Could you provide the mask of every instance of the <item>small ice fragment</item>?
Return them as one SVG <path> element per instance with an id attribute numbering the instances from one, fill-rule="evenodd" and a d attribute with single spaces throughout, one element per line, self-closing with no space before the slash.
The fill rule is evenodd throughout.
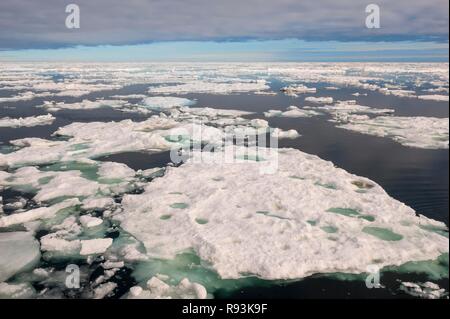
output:
<path id="1" fill-rule="evenodd" d="M 88 228 L 97 226 L 101 224 L 102 224 L 103 220 L 99 218 L 90 216 L 91 215 L 84 215 L 80 217 L 80 222 L 84 227 Z"/>
<path id="2" fill-rule="evenodd" d="M 112 244 L 113 240 L 112 238 L 103 238 L 99 239 L 81 240 L 81 249 L 80 254 L 82 255 L 101 254 L 105 252 Z"/>

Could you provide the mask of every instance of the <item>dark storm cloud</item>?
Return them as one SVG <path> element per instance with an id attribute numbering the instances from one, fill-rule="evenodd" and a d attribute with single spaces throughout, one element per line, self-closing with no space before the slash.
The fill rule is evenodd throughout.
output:
<path id="1" fill-rule="evenodd" d="M 448 41 L 448 0 L 413 1 L 409 0 L 384 0 L 378 1 L 364 0 L 272 0 L 129 0 L 125 1 L 113 0 L 1 0 L 0 5 L 0 49 L 41 48 L 52 48 L 76 45 L 127 44 L 146 43 L 154 41 L 193 40 L 207 40 L 224 41 L 231 40 L 296 38 L 310 40 L 339 40 L 344 41 L 363 40 L 367 41 L 386 40 L 427 40 Z M 70 30 L 65 27 L 65 6 L 70 3 L 77 3 L 81 10 L 81 29 Z M 381 29 L 369 29 L 364 27 L 366 5 L 373 2 L 381 7 Z"/>

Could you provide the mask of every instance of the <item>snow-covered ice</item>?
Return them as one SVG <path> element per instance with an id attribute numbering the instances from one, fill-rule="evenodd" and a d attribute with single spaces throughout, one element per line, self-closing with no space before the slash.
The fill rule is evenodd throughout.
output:
<path id="1" fill-rule="evenodd" d="M 264 112 L 265 117 L 289 117 L 293 118 L 302 117 L 310 117 L 320 115 L 322 114 L 318 112 L 310 109 L 302 109 L 295 106 L 291 106 L 289 107 L 288 107 L 287 111 L 275 110 L 270 110 L 266 112 Z"/>
<path id="2" fill-rule="evenodd" d="M 38 263 L 40 256 L 39 244 L 31 233 L 27 232 L 5 232 L 0 234 L 0 283 L 8 279 L 16 274 L 26 270 L 30 270 Z M 0 297 L 3 290 L 9 287 L 2 286 L 0 289 Z"/>
<path id="3" fill-rule="evenodd" d="M 367 116 L 347 116 L 344 121 L 340 121 L 338 127 L 366 134 L 390 138 L 399 143 L 406 146 L 419 148 L 432 149 L 445 149 L 449 147 L 449 118 L 415 117 L 381 116 L 370 118 Z"/>
<path id="4" fill-rule="evenodd" d="M 100 156 L 126 152 L 159 152 L 188 147 L 206 142 L 215 146 L 232 137 L 269 135 L 280 138 L 296 138 L 301 135 L 295 130 L 270 127 L 268 121 L 281 121 L 272 117 L 303 118 L 321 115 L 341 128 L 392 139 L 406 146 L 435 149 L 448 147 L 448 118 L 391 116 L 395 107 L 364 106 L 353 100 L 335 102 L 332 97 L 309 96 L 323 89 L 336 91 L 349 88 L 355 97 L 383 94 L 398 98 L 414 99 L 424 105 L 448 100 L 448 64 L 438 63 L 279 63 L 201 64 L 51 63 L 44 65 L 20 63 L 12 65 L 0 64 L 0 90 L 7 92 L 0 99 L 5 110 L 21 101 L 59 116 L 58 110 L 82 110 L 94 112 L 134 112 L 144 120 L 107 122 L 76 122 L 60 127 L 51 138 L 26 137 L 10 141 L 0 154 L 0 189 L 29 193 L 0 205 L 0 283 L 0 298 L 63 297 L 65 272 L 38 263 L 41 257 L 46 262 L 75 259 L 86 263 L 81 266 L 85 282 L 83 297 L 108 298 L 121 288 L 113 278 L 120 271 L 148 264 L 146 276 L 122 298 L 209 298 L 208 292 L 227 285 L 222 279 L 239 279 L 254 276 L 264 279 L 299 279 L 317 273 L 363 273 L 369 263 L 380 267 L 404 265 L 410 261 L 427 262 L 448 253 L 448 231 L 445 224 L 417 214 L 414 210 L 392 198 L 376 182 L 349 173 L 315 156 L 291 149 L 280 149 L 274 153 L 262 148 L 258 154 L 241 147 L 229 146 L 201 154 L 195 149 L 188 162 L 178 167 L 171 166 L 136 171 L 124 164 L 98 161 Z M 195 93 L 258 95 L 257 99 L 293 99 L 304 93 L 308 105 L 264 112 L 267 121 L 256 117 L 257 113 L 227 108 L 194 107 L 196 97 L 176 96 Z M 213 273 L 217 282 L 212 283 L 168 266 L 163 275 L 154 272 L 157 263 L 177 264 L 180 253 L 196 256 L 204 270 Z M 404 282 L 401 289 L 418 297 L 441 298 L 447 294 L 437 284 Z M 24 127 L 53 124 L 55 117 L 49 114 L 18 118 L 1 118 L 0 127 Z M 145 94 L 128 94 L 122 89 L 134 85 L 145 87 Z M 273 91 L 272 78 L 285 83 L 281 89 L 288 97 Z M 96 264 L 104 272 L 94 280 L 87 280 Z M 83 95 L 102 90 L 107 94 L 101 100 Z M 235 161 L 223 163 L 223 156 L 231 151 Z M 275 172 L 262 174 L 268 166 L 279 167 Z M 33 282 L 45 285 L 45 290 L 36 291 Z M 50 74 L 61 75 L 61 80 L 54 81 Z"/>
<path id="5" fill-rule="evenodd" d="M 449 100 L 449 96 L 447 95 L 419 95 L 418 98 L 424 100 L 442 101 L 444 101 L 448 102 Z"/>
<path id="6" fill-rule="evenodd" d="M 14 128 L 19 127 L 30 127 L 44 125 L 48 125 L 52 124 L 55 119 L 55 117 L 50 114 L 45 115 L 35 116 L 34 116 L 22 118 L 10 118 L 8 117 L 4 118 L 0 118 L 0 127 L 10 127 Z"/>
<path id="7" fill-rule="evenodd" d="M 430 282 L 420 283 L 406 282 L 402 282 L 400 286 L 400 290 L 412 296 L 427 299 L 439 299 L 449 294 L 444 290 L 446 289 L 440 288 L 437 284 Z"/>
<path id="8" fill-rule="evenodd" d="M 228 82 L 222 83 L 218 82 L 214 83 L 203 81 L 197 81 L 189 83 L 175 85 L 165 86 L 157 86 L 149 88 L 148 93 L 169 94 L 176 94 L 199 93 L 224 94 L 228 94 L 242 92 L 262 91 L 263 90 L 269 89 L 269 87 L 263 79 L 258 81 L 236 82 Z"/>
<path id="9" fill-rule="evenodd" d="M 320 104 L 329 104 L 333 103 L 333 98 L 331 97 L 317 97 L 309 96 L 311 97 L 306 97 L 305 100 L 306 102 L 310 102 Z"/>
<path id="10" fill-rule="evenodd" d="M 194 101 L 184 98 L 173 97 L 161 96 L 156 96 L 154 97 L 148 97 L 143 100 L 143 105 L 146 107 L 153 109 L 162 109 L 173 108 L 179 106 L 190 106 L 196 103 Z"/>
<path id="11" fill-rule="evenodd" d="M 128 299 L 207 299 L 207 292 L 205 288 L 201 285 L 197 283 L 191 282 L 186 278 L 182 280 L 179 284 L 175 286 L 171 286 L 160 279 L 156 277 L 152 277 L 146 284 L 146 290 L 141 287 L 137 286 L 132 287 L 126 297 Z"/>
<path id="12" fill-rule="evenodd" d="M 87 110 L 101 108 L 106 107 L 117 108 L 121 108 L 129 104 L 128 102 L 121 100 L 100 100 L 92 101 L 88 100 L 84 100 L 80 102 L 70 103 L 60 102 L 46 101 L 40 107 L 44 108 L 48 111 L 53 112 L 66 109 L 75 110 Z"/>
<path id="13" fill-rule="evenodd" d="M 287 279 L 300 278 L 316 273 L 338 272 L 351 273 L 365 272 L 367 265 L 375 262 L 381 267 L 389 265 L 400 265 L 410 260 L 425 260 L 437 258 L 441 254 L 448 251 L 448 238 L 421 228 L 425 225 L 446 229 L 445 224 L 415 214 L 414 210 L 390 197 L 376 183 L 362 177 L 350 174 L 315 156 L 291 149 L 281 149 L 278 153 L 278 171 L 274 174 L 262 175 L 259 169 L 265 162 L 273 160 L 270 154 L 258 154 L 259 160 L 253 160 L 254 156 L 248 156 L 248 160 L 220 166 L 220 153 L 203 154 L 204 162 L 189 161 L 179 168 L 168 168 L 164 177 L 158 178 L 147 186 L 144 193 L 139 195 L 125 195 L 122 202 L 124 212 L 117 216 L 122 227 L 144 243 L 149 256 L 161 258 L 173 258 L 176 254 L 191 249 L 214 268 L 222 278 L 241 278 L 245 273 L 268 279 Z M 238 158 L 245 150 L 237 147 L 235 151 Z"/>

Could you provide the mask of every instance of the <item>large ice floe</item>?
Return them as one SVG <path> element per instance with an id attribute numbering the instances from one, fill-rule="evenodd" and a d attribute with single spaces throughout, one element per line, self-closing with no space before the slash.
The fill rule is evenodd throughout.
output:
<path id="1" fill-rule="evenodd" d="M 419 148 L 432 149 L 445 149 L 449 147 L 449 122 L 448 118 L 418 117 L 379 116 L 372 118 L 366 115 L 352 115 L 345 118 L 345 120 L 340 119 L 338 127 L 366 134 L 390 138 L 406 146 Z"/>
<path id="2" fill-rule="evenodd" d="M 415 214 L 412 209 L 388 196 L 382 188 L 368 179 L 350 174 L 315 156 L 291 149 L 253 153 L 247 149 L 236 147 L 219 152 L 196 154 L 181 167 L 168 169 L 164 177 L 157 179 L 147 186 L 144 193 L 137 195 L 125 195 L 122 202 L 123 213 L 116 216 L 121 222 L 121 226 L 144 244 L 148 255 L 156 258 L 172 258 L 185 251 L 192 250 L 224 278 L 239 278 L 250 275 L 266 279 L 289 279 L 300 278 L 316 273 L 342 272 L 347 273 L 361 273 L 366 271 L 368 265 L 375 264 L 379 266 L 400 265 L 409 261 L 434 259 L 448 251 L 448 239 L 429 230 L 433 228 L 447 229 L 445 224 Z M 278 168 L 275 174 L 261 174 L 261 168 L 273 161 L 277 161 Z M 234 154 L 234 158 L 243 160 L 230 164 L 222 165 L 224 153 Z M 196 161 L 195 156 L 202 156 L 202 161 Z"/>
<path id="3" fill-rule="evenodd" d="M 70 103 L 49 101 L 45 101 L 43 105 L 40 106 L 52 112 L 63 110 L 88 110 L 102 108 L 109 108 L 118 109 L 122 111 L 133 112 L 147 113 L 151 110 L 159 110 L 170 109 L 179 106 L 189 106 L 195 104 L 195 101 L 183 98 L 163 96 L 150 97 L 137 95 L 133 95 L 129 96 L 124 96 L 124 99 L 120 96 L 116 96 L 117 99 L 101 99 L 93 101 L 89 100 L 83 100 L 80 102 Z M 141 101 L 135 104 L 129 103 L 126 99 L 136 99 Z"/>
<path id="4" fill-rule="evenodd" d="M 88 100 L 84 100 L 80 102 L 71 103 L 59 102 L 45 101 L 44 104 L 40 106 L 46 109 L 51 112 L 67 109 L 76 110 L 86 110 L 106 107 L 117 108 L 121 108 L 129 104 L 128 102 L 121 100 L 104 100 L 100 100 L 92 101 Z"/>
<path id="5" fill-rule="evenodd" d="M 317 110 L 323 112 L 329 113 L 331 117 L 330 121 L 337 123 L 337 127 L 365 134 L 389 138 L 405 146 L 428 149 L 437 149 L 448 148 L 449 144 L 449 122 L 448 118 L 421 117 L 407 117 L 393 116 L 388 114 L 394 113 L 394 109 L 382 108 L 373 108 L 356 104 L 356 101 L 350 100 L 348 101 L 339 101 L 334 105 L 329 105 L 318 107 L 304 107 L 308 110 Z"/>
<path id="6" fill-rule="evenodd" d="M 178 107 L 169 110 L 169 115 L 155 115 L 142 122 L 134 122 L 130 120 L 125 120 L 118 122 L 103 122 L 75 123 L 59 128 L 54 135 L 68 138 L 64 140 L 48 140 L 37 138 L 26 138 L 9 142 L 20 150 L 6 154 L 0 154 L 0 167 L 15 167 L 19 166 L 73 161 L 79 159 L 94 158 L 105 155 L 130 151 L 162 151 L 184 146 L 194 143 L 220 144 L 224 140 L 238 136 L 243 137 L 269 133 L 274 130 L 269 127 L 267 121 L 258 119 L 250 120 L 241 117 L 250 113 L 242 111 L 201 108 Z M 276 132 L 279 138 L 290 137 L 298 133 L 292 129 L 287 136 L 279 128 Z"/>

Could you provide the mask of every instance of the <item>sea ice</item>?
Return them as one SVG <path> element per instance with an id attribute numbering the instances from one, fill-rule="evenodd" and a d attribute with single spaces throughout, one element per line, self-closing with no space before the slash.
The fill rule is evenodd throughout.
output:
<path id="1" fill-rule="evenodd" d="M 281 91 L 287 94 L 288 95 L 302 94 L 307 93 L 316 93 L 316 88 L 310 88 L 303 85 L 299 85 L 295 86 L 290 86 L 281 88 Z"/>
<path id="2" fill-rule="evenodd" d="M 82 255 L 101 254 L 103 253 L 111 246 L 113 239 L 109 238 L 98 238 L 100 239 L 81 240 L 81 249 L 80 254 Z"/>
<path id="3" fill-rule="evenodd" d="M 243 159 L 234 163 L 221 164 L 222 152 L 202 153 L 202 162 L 191 160 L 179 167 L 169 167 L 164 176 L 153 181 L 145 189 L 144 193 L 137 195 L 124 195 L 122 202 L 123 212 L 115 216 L 121 223 L 121 227 L 145 244 L 148 256 L 159 258 L 171 258 L 180 253 L 191 249 L 223 278 L 238 278 L 250 274 L 266 279 L 289 279 L 300 278 L 316 273 L 342 272 L 347 273 L 363 273 L 368 265 L 376 263 L 380 267 L 391 265 L 400 265 L 412 260 L 425 260 L 434 259 L 448 251 L 448 237 L 423 229 L 424 224 L 446 229 L 445 224 L 417 215 L 411 208 L 388 196 L 382 188 L 368 179 L 350 174 L 315 156 L 291 149 L 280 149 L 276 155 L 262 151 L 256 156 L 246 154 L 246 148 L 237 147 L 223 150 Z M 278 170 L 273 174 L 261 174 L 260 167 L 277 160 Z M 325 231 L 326 227 L 335 229 L 332 233 Z"/>
<path id="4" fill-rule="evenodd" d="M 60 211 L 67 208 L 76 206 L 80 204 L 79 199 L 69 199 L 48 207 L 41 207 L 29 210 L 25 212 L 8 215 L 4 216 L 0 216 L 0 227 L 8 227 L 12 225 L 21 224 L 32 221 L 51 218 Z"/>
<path id="5" fill-rule="evenodd" d="M 36 292 L 32 286 L 28 283 L 16 283 L 18 284 L 12 283 L 0 282 L 0 299 L 27 299 L 35 297 Z"/>
<path id="6" fill-rule="evenodd" d="M 305 100 L 306 102 L 310 102 L 320 104 L 329 104 L 333 103 L 333 98 L 331 97 L 315 97 L 309 96 L 311 97 L 306 97 Z"/>
<path id="7" fill-rule="evenodd" d="M 301 109 L 295 106 L 289 106 L 287 111 L 274 110 L 270 110 L 266 112 L 264 112 L 265 117 L 289 117 L 293 118 L 304 117 L 310 117 L 320 115 L 322 114 L 320 113 L 310 109 Z"/>
<path id="8" fill-rule="evenodd" d="M 101 100 L 92 101 L 88 100 L 84 100 L 80 102 L 72 103 L 45 101 L 42 107 L 52 112 L 66 109 L 75 110 L 86 110 L 106 107 L 117 108 L 121 108 L 129 104 L 128 102 L 121 100 L 105 100 L 99 99 Z"/>
<path id="9" fill-rule="evenodd" d="M 438 299 L 442 298 L 447 294 L 445 289 L 441 288 L 436 284 L 431 282 L 419 283 L 406 282 L 402 282 L 399 289 L 410 295 L 416 297 L 427 299 Z"/>
<path id="10" fill-rule="evenodd" d="M 403 145 L 411 147 L 430 149 L 449 148 L 449 118 L 419 117 L 408 117 L 386 116 L 380 116 L 373 118 L 366 116 L 351 115 L 345 118 L 341 118 L 337 119 L 339 123 L 338 127 L 366 134 L 390 138 Z"/>
<path id="11" fill-rule="evenodd" d="M 84 227 L 88 228 L 97 226 L 103 223 L 103 221 L 101 218 L 93 217 L 88 215 L 84 215 L 79 217 L 80 222 Z"/>
<path id="12" fill-rule="evenodd" d="M 148 289 L 142 289 L 142 287 L 136 286 L 132 287 L 129 292 L 125 298 L 130 299 L 207 299 L 207 292 L 205 288 L 201 285 L 197 283 L 190 282 L 187 278 L 183 279 L 177 286 L 171 286 L 166 283 L 157 277 L 153 277 L 147 282 L 146 287 Z"/>
<path id="13" fill-rule="evenodd" d="M 10 118 L 8 117 L 4 118 L 0 118 L 0 127 L 11 127 L 15 128 L 20 127 L 30 127 L 44 125 L 48 125 L 52 124 L 55 119 L 50 113 L 46 115 L 34 116 L 22 118 Z"/>
<path id="14" fill-rule="evenodd" d="M 419 95 L 418 98 L 424 100 L 440 101 L 444 101 L 448 102 L 449 100 L 449 96 L 447 95 Z"/>
<path id="15" fill-rule="evenodd" d="M 184 98 L 173 97 L 163 96 L 156 96 L 154 97 L 149 97 L 145 98 L 142 102 L 145 107 L 153 109 L 165 109 L 183 106 L 190 106 L 196 103 L 195 102 L 195 101 Z"/>
<path id="16" fill-rule="evenodd" d="M 176 85 L 164 86 L 151 87 L 148 91 L 149 93 L 170 94 L 177 94 L 200 93 L 223 94 L 228 94 L 242 92 L 260 91 L 264 90 L 269 89 L 269 87 L 264 80 L 256 80 L 258 81 L 238 82 L 231 82 L 223 83 L 217 82 L 197 81 L 189 83 L 180 84 Z"/>
<path id="17" fill-rule="evenodd" d="M 271 136 L 280 139 L 287 138 L 291 139 L 299 137 L 300 135 L 297 131 L 293 129 L 287 130 L 285 131 L 277 128 L 272 131 Z"/>
<path id="18" fill-rule="evenodd" d="M 40 256 L 39 244 L 30 232 L 5 232 L 0 234 L 0 283 L 7 280 L 14 275 L 23 271 L 30 270 L 38 263 Z M 0 290 L 0 295 L 4 292 L 7 287 L 2 286 Z"/>

